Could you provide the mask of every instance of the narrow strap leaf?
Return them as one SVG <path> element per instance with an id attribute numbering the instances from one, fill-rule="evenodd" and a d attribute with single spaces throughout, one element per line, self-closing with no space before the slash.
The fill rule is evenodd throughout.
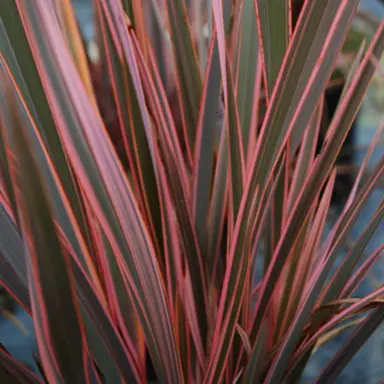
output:
<path id="1" fill-rule="evenodd" d="M 320 375 L 315 382 L 320 384 L 331 383 L 335 382 L 335 381 L 345 367 L 352 358 L 374 332 L 384 321 L 384 305 L 380 305 L 377 309 L 375 309 L 353 333 Z"/>

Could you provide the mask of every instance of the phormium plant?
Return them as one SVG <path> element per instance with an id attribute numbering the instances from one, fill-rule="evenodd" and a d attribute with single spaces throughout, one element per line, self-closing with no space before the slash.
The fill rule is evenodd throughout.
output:
<path id="1" fill-rule="evenodd" d="M 367 176 L 366 165 L 380 138 L 380 129 L 371 144 L 345 204 L 330 231 L 324 231 L 338 169 L 335 162 L 375 72 L 384 48 L 384 22 L 376 26 L 374 37 L 357 51 L 347 74 L 339 104 L 331 121 L 324 121 L 324 96 L 357 9 L 359 0 L 235 0 L 189 1 L 190 13 L 183 0 L 93 0 L 98 60 L 89 60 L 70 0 L 2 0 L 0 10 L 1 120 L 0 133 L 0 281 L 33 319 L 38 347 L 39 377 L 13 358 L 4 348 L 0 348 L 0 375 L 12 383 L 147 383 L 147 359 L 151 360 L 159 383 L 292 383 L 299 380 L 312 354 L 334 335 L 354 326 L 355 330 L 317 379 L 318 384 L 332 382 L 384 319 L 383 285 L 361 298 L 353 294 L 383 251 L 383 245 L 367 256 L 364 249 L 383 218 L 383 200 L 355 243 L 337 265 L 350 230 L 384 172 L 384 156 Z M 319 131 L 325 133 L 318 151 Z"/>

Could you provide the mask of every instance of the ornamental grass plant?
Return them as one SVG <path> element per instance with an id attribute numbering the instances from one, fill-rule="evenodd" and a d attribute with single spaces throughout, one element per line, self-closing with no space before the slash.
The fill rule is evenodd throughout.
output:
<path id="1" fill-rule="evenodd" d="M 338 171 L 337 159 L 378 66 L 384 49 L 384 22 L 373 24 L 372 38 L 360 45 L 348 63 L 340 100 L 332 119 L 326 119 L 324 96 L 332 81 L 353 22 L 357 16 L 359 0 L 212 0 L 207 2 L 176 0 L 93 0 L 96 56 L 90 57 L 70 0 L 1 0 L 0 13 L 0 282 L 33 320 L 38 349 L 35 357 L 40 374 L 35 374 L 0 346 L 0 375 L 2 383 L 82 384 L 87 383 L 148 383 L 148 361 L 153 365 L 157 382 L 169 384 L 194 383 L 298 383 L 312 354 L 336 335 L 353 328 L 353 332 L 317 378 L 317 383 L 332 383 L 384 319 L 384 285 L 359 298 L 354 293 L 383 253 L 383 244 L 367 254 L 366 247 L 384 217 L 384 202 L 381 198 L 374 215 L 340 261 L 348 236 L 370 196 L 383 179 L 384 157 L 367 173 L 370 157 L 380 143 L 383 124 L 377 130 L 345 203 L 331 227 L 325 230 Z"/>

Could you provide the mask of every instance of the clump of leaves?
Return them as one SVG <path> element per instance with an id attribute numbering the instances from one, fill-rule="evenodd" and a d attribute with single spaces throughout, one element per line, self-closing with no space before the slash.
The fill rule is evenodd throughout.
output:
<path id="1" fill-rule="evenodd" d="M 70 0 L 5 0 L 0 8 L 1 113 L 0 280 L 33 319 L 38 346 L 38 362 L 43 378 L 50 383 L 147 382 L 147 349 L 160 383 L 265 383 L 294 382 L 300 378 L 311 354 L 332 336 L 355 325 L 355 331 L 318 378 L 318 382 L 332 382 L 384 318 L 383 286 L 358 299 L 352 295 L 383 251 L 382 245 L 361 262 L 367 244 L 383 218 L 384 201 L 336 269 L 334 265 L 356 220 L 383 173 L 384 157 L 361 183 L 369 159 L 380 139 L 381 130 L 376 134 L 344 207 L 330 231 L 324 232 L 337 171 L 335 162 L 373 76 L 384 47 L 384 23 L 380 24 L 367 48 L 358 52 L 346 80 L 340 103 L 330 124 L 323 122 L 324 94 L 357 8 L 358 0 L 304 0 L 293 19 L 288 1 L 212 1 L 200 8 L 192 1 L 189 12 L 183 0 L 152 1 L 143 8 L 141 0 L 93 0 L 99 57 L 97 64 L 88 60 Z M 1 349 L 0 367 L 17 382 L 34 383 L 43 381 L 15 360 L 5 349 Z M 208 21 L 208 38 L 198 34 L 205 17 Z M 319 132 L 326 124 L 326 137 L 317 151 Z"/>

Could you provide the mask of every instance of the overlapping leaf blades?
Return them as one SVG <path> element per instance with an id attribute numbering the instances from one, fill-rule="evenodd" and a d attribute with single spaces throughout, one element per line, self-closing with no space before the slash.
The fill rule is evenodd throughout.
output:
<path id="1" fill-rule="evenodd" d="M 70 3 L 51 0 L 6 0 L 0 11 L 1 114 L 0 119 L 0 280 L 33 317 L 43 371 L 50 383 L 95 382 L 147 382 L 147 358 L 152 360 L 158 380 L 164 383 L 277 382 L 299 378 L 318 341 L 327 339 L 342 321 L 351 319 L 349 327 L 359 323 L 352 317 L 370 312 L 318 379 L 337 376 L 373 330 L 383 321 L 382 287 L 359 300 L 349 298 L 383 250 L 382 246 L 373 251 L 359 269 L 354 270 L 383 218 L 382 202 L 341 265 L 334 271 L 333 266 L 355 221 L 384 173 L 383 157 L 362 186 L 363 168 L 339 218 L 327 236 L 323 236 L 337 174 L 335 162 L 384 50 L 384 23 L 379 26 L 365 53 L 358 51 L 338 108 L 317 156 L 315 152 L 323 125 L 324 91 L 356 11 L 357 0 L 304 0 L 298 24 L 293 27 L 289 1 L 215 0 L 195 9 L 207 10 L 208 24 L 213 26 L 205 75 L 201 73 L 194 46 L 196 38 L 184 0 L 159 0 L 142 8 L 138 0 L 94 0 L 100 59 L 96 64 L 87 60 Z M 7 374 L 29 384 L 40 380 L 1 349 Z M 164 26 L 164 38 L 152 38 L 149 26 L 155 13 L 157 26 Z M 379 130 L 363 163 L 364 168 L 379 141 Z M 261 243 L 266 244 L 264 267 L 260 268 Z M 168 92 L 176 91 L 178 103 L 170 105 Z M 164 63 L 172 62 L 174 71 L 164 71 Z M 255 265 L 259 277 L 254 282 L 251 267 Z M 205 39 L 198 36 L 199 52 Z M 160 58 L 154 52 L 169 55 Z"/>

